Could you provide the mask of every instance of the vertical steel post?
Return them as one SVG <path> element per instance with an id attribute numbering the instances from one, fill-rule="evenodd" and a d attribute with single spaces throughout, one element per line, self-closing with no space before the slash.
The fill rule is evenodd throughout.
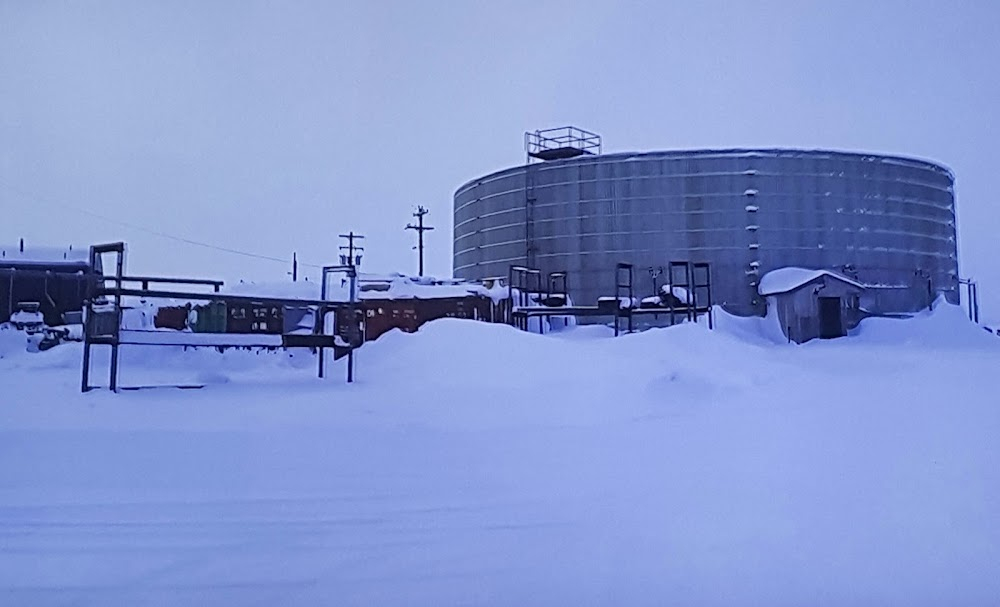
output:
<path id="1" fill-rule="evenodd" d="M 325 308 L 318 309 L 318 319 L 315 321 L 318 326 L 314 327 L 314 331 L 318 330 L 320 334 L 325 334 L 326 312 Z M 320 345 L 318 353 L 318 377 L 322 379 L 324 376 L 325 368 L 324 361 L 325 347 Z M 322 272 L 321 283 L 321 288 L 320 299 L 327 302 L 327 293 L 328 273 L 325 267 Z"/>
<path id="2" fill-rule="evenodd" d="M 632 314 L 632 310 L 634 299 L 634 272 L 633 267 L 630 263 L 628 266 L 628 329 L 630 334 L 634 332 L 634 315 Z"/>
<path id="3" fill-rule="evenodd" d="M 357 274 L 355 268 L 352 266 L 349 271 L 350 281 L 350 294 L 349 298 L 351 305 L 350 307 L 352 314 L 356 316 L 354 306 L 356 299 L 355 293 L 356 285 L 356 276 Z M 355 348 L 353 344 L 350 344 L 350 348 L 348 352 L 347 371 L 347 383 L 353 383 L 354 377 L 354 352 Z M 352 321 L 353 323 L 356 319 L 352 317 Z"/>
<path id="4" fill-rule="evenodd" d="M 110 379 L 109 384 L 112 392 L 118 392 L 118 376 L 120 331 L 121 327 L 122 315 L 121 307 L 122 297 L 121 293 L 122 287 L 122 280 L 124 269 L 124 251 L 117 251 L 115 283 L 115 321 L 114 332 L 112 336 L 112 347 L 110 367 Z"/>
<path id="5" fill-rule="evenodd" d="M 972 283 L 973 295 L 972 300 L 974 308 L 974 321 L 977 325 L 980 321 L 979 308 L 978 287 L 978 283 Z"/>
<path id="6" fill-rule="evenodd" d="M 81 385 L 81 392 L 85 393 L 90 390 L 89 380 L 90 360 L 90 351 L 91 345 L 89 342 L 89 337 L 86 337 L 87 328 L 85 323 L 84 329 L 85 333 L 84 344 L 83 361 Z"/>
<path id="7" fill-rule="evenodd" d="M 83 332 L 84 345 L 81 384 L 81 392 L 85 393 L 90 390 L 89 380 L 90 364 L 90 350 L 91 346 L 90 339 L 90 319 L 92 312 L 93 289 L 92 284 L 96 273 L 94 273 L 96 252 L 92 245 L 89 254 L 89 265 L 84 282 L 84 287 Z"/>
<path id="8" fill-rule="evenodd" d="M 714 313 L 712 296 L 711 275 L 711 266 L 706 266 L 706 276 L 707 304 L 709 327 L 710 330 L 714 330 Z"/>
<path id="9" fill-rule="evenodd" d="M 9 270 L 10 274 L 8 294 L 8 306 L 7 308 L 8 314 L 13 314 L 15 310 L 14 309 L 14 282 L 16 271 L 15 267 Z"/>
<path id="10" fill-rule="evenodd" d="M 516 325 L 516 321 L 514 317 L 513 284 L 514 267 L 513 265 L 509 267 L 508 280 L 508 303 L 507 312 L 509 319 L 509 323 L 512 327 Z"/>
<path id="11" fill-rule="evenodd" d="M 86 296 L 87 298 L 84 303 L 83 318 L 83 338 L 84 342 L 81 383 L 81 392 L 87 393 L 90 389 L 90 384 L 89 380 L 90 370 L 90 359 L 91 349 L 90 334 L 91 328 L 90 321 L 90 317 L 92 313 L 91 303 L 92 294 L 88 292 Z"/>
<path id="12" fill-rule="evenodd" d="M 685 304 L 687 308 L 687 322 L 696 321 L 697 311 L 692 307 L 693 299 L 693 272 L 690 262 L 685 262 L 684 268 L 685 274 L 685 280 L 686 284 L 684 285 L 685 293 Z"/>

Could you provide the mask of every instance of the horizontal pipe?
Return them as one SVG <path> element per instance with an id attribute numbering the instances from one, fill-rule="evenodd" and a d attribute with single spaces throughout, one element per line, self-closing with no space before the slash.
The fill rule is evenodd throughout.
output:
<path id="1" fill-rule="evenodd" d="M 95 296 L 100 295 L 116 295 L 147 298 L 184 299 L 203 301 L 222 301 L 238 303 L 258 303 L 294 306 L 324 306 L 332 308 L 351 306 L 348 302 L 339 302 L 309 299 L 293 299 L 276 297 L 235 295 L 212 293 L 197 293 L 123 288 L 119 289 L 103 287 L 97 287 L 94 292 Z"/>
<path id="2" fill-rule="evenodd" d="M 125 282 L 156 283 L 167 284 L 179 284 L 215 286 L 219 287 L 224 286 L 224 282 L 219 280 L 203 279 L 172 278 L 166 277 L 131 276 L 123 276 L 121 280 Z M 114 277 L 105 277 L 106 280 L 118 280 Z"/>

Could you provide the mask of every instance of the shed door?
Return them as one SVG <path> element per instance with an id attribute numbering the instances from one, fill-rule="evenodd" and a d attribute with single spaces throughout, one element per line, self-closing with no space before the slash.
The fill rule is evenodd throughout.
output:
<path id="1" fill-rule="evenodd" d="M 827 339 L 842 337 L 846 335 L 843 327 L 840 298 L 834 297 L 819 297 L 819 304 L 820 328 L 820 338 Z"/>

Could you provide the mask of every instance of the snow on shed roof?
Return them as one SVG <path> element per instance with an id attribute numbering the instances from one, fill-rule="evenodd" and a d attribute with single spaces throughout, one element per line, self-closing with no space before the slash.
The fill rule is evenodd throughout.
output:
<path id="1" fill-rule="evenodd" d="M 77 264 L 82 263 L 89 263 L 89 248 L 69 248 L 46 246 L 25 246 L 23 252 L 19 243 L 12 246 L 0 245 L 0 262 L 19 263 L 29 264 L 34 263 L 42 264 L 65 263 Z"/>
<path id="2" fill-rule="evenodd" d="M 827 270 L 817 270 L 795 267 L 784 267 L 766 273 L 762 278 L 758 287 L 759 295 L 766 296 L 789 292 L 817 279 L 824 276 L 828 276 L 859 288 L 863 289 L 864 285 L 843 275 Z"/>

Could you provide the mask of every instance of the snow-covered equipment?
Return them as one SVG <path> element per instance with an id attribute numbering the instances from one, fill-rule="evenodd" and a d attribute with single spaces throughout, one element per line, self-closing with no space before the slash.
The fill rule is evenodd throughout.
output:
<path id="1" fill-rule="evenodd" d="M 16 305 L 16 309 L 9 319 L 11 325 L 17 330 L 24 331 L 30 334 L 41 332 L 45 326 L 45 322 L 44 317 L 40 310 L 40 302 L 20 302 Z"/>

